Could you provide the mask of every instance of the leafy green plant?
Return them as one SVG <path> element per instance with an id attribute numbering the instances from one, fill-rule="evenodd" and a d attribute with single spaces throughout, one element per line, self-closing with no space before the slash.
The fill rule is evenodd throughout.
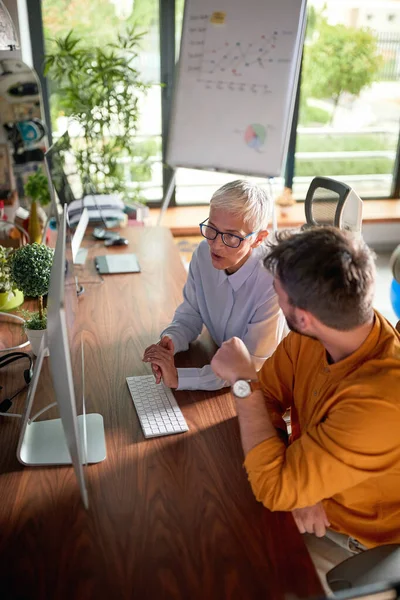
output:
<path id="1" fill-rule="evenodd" d="M 38 311 L 33 313 L 28 312 L 29 316 L 26 327 L 30 329 L 45 329 L 47 325 L 47 320 L 46 313 L 43 307 L 43 296 L 48 293 L 50 281 L 50 276 L 54 253 L 53 249 L 41 244 L 33 243 L 21 247 L 14 252 L 11 257 L 11 275 L 12 279 L 20 290 L 27 296 L 37 298 L 38 307 Z M 41 326 L 36 326 L 39 322 Z"/>
<path id="2" fill-rule="evenodd" d="M 0 245 L 0 293 L 11 292 L 14 286 L 11 277 L 11 270 L 9 257 L 12 250 L 11 248 L 6 248 Z"/>
<path id="3" fill-rule="evenodd" d="M 357 97 L 363 88 L 369 85 L 375 80 L 381 65 L 381 58 L 378 53 L 377 40 L 373 33 L 367 30 L 348 27 L 342 24 L 332 25 L 328 24 L 326 19 L 320 18 L 318 35 L 313 34 L 313 39 L 306 44 L 304 48 L 303 68 L 302 75 L 303 88 L 302 92 L 303 100 L 309 96 L 317 98 L 328 98 L 333 100 L 334 106 L 332 117 L 333 121 L 336 108 L 343 93 L 347 92 Z"/>
<path id="4" fill-rule="evenodd" d="M 139 100 L 150 86 L 142 81 L 138 71 L 133 65 L 134 60 L 138 55 L 142 33 L 136 33 L 135 28 L 130 28 L 123 34 L 118 35 L 116 40 L 99 46 L 85 46 L 72 30 L 67 36 L 53 40 L 55 49 L 45 57 L 45 73 L 51 81 L 53 89 L 52 98 L 56 97 L 59 109 L 67 116 L 72 118 L 80 126 L 81 134 L 77 139 L 73 148 L 79 173 L 83 181 L 92 182 L 97 190 L 104 193 L 127 192 L 123 166 L 120 159 L 135 157 L 135 163 L 139 172 L 143 173 L 143 164 L 149 159 L 146 154 L 139 160 L 140 154 L 135 143 L 139 116 Z"/>
<path id="5" fill-rule="evenodd" d="M 26 196 L 30 198 L 34 201 L 38 201 L 42 206 L 48 205 L 51 201 L 48 184 L 48 180 L 46 176 L 43 172 L 40 166 L 34 173 L 29 176 L 26 183 L 24 187 L 24 192 Z"/>
<path id="6" fill-rule="evenodd" d="M 47 316 L 45 308 L 41 317 L 38 311 L 34 312 L 26 310 L 19 311 L 22 315 L 25 320 L 23 325 L 25 329 L 36 330 L 45 330 L 47 327 Z"/>

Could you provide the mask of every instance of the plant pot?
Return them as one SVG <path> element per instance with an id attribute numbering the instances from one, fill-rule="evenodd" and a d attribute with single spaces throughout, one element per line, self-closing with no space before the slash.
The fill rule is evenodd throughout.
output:
<path id="1" fill-rule="evenodd" d="M 41 225 L 38 214 L 38 208 L 36 200 L 32 200 L 30 214 L 29 218 L 28 231 L 30 238 L 30 243 L 41 243 L 42 234 L 42 230 Z"/>
<path id="2" fill-rule="evenodd" d="M 38 355 L 42 338 L 43 336 L 47 334 L 47 329 L 38 330 L 34 330 L 26 328 L 26 334 L 31 345 L 32 353 L 36 356 Z M 45 356 L 48 356 L 48 352 L 46 352 Z"/>
<path id="3" fill-rule="evenodd" d="M 13 292 L 0 292 L 0 311 L 4 312 L 6 311 L 10 311 L 21 305 L 24 301 L 24 297 L 22 292 L 18 290 L 14 290 Z"/>

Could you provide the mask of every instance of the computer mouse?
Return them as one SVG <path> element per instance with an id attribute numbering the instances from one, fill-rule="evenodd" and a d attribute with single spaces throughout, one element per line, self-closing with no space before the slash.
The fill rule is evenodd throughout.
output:
<path id="1" fill-rule="evenodd" d="M 106 239 L 104 243 L 104 245 L 108 247 L 111 246 L 119 246 L 128 245 L 128 241 L 126 238 L 120 237 L 119 238 L 111 239 Z"/>

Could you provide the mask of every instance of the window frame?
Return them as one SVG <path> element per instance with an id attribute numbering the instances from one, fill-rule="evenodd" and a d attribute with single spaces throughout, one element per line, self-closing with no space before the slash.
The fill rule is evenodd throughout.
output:
<path id="1" fill-rule="evenodd" d="M 163 197 L 165 195 L 175 171 L 166 164 L 166 153 L 167 149 L 170 117 L 171 113 L 175 70 L 175 32 L 176 0 L 159 0 L 160 61 L 160 81 L 162 85 L 161 96 L 161 109 L 162 127 L 161 131 L 162 147 L 162 162 L 163 168 L 162 177 Z M 43 74 L 44 42 L 41 0 L 30 0 L 28 13 L 28 17 L 33 61 L 33 65 L 39 77 L 42 87 L 44 109 L 50 144 L 52 138 L 49 99 L 49 93 L 47 81 Z M 301 69 L 296 94 L 296 98 L 289 142 L 284 178 L 284 183 L 286 187 L 292 188 L 295 171 L 295 155 L 301 83 Z M 396 156 L 394 164 L 391 191 L 389 196 L 379 197 L 379 200 L 397 200 L 400 196 L 400 131 L 399 129 Z M 176 203 L 175 183 L 169 206 L 183 206 Z M 162 206 L 163 198 L 159 200 L 149 202 L 149 206 L 157 208 Z M 187 203 L 184 206 L 200 206 L 201 203 Z"/>

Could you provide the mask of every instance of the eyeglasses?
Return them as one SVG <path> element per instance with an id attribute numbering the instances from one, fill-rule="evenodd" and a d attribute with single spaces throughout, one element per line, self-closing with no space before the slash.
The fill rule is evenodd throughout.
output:
<path id="1" fill-rule="evenodd" d="M 204 238 L 211 240 L 215 240 L 219 234 L 221 236 L 222 242 L 227 246 L 231 248 L 238 248 L 243 241 L 257 232 L 252 232 L 245 236 L 246 237 L 241 237 L 237 235 L 220 231 L 213 227 L 205 223 L 208 219 L 199 224 L 201 233 Z"/>

